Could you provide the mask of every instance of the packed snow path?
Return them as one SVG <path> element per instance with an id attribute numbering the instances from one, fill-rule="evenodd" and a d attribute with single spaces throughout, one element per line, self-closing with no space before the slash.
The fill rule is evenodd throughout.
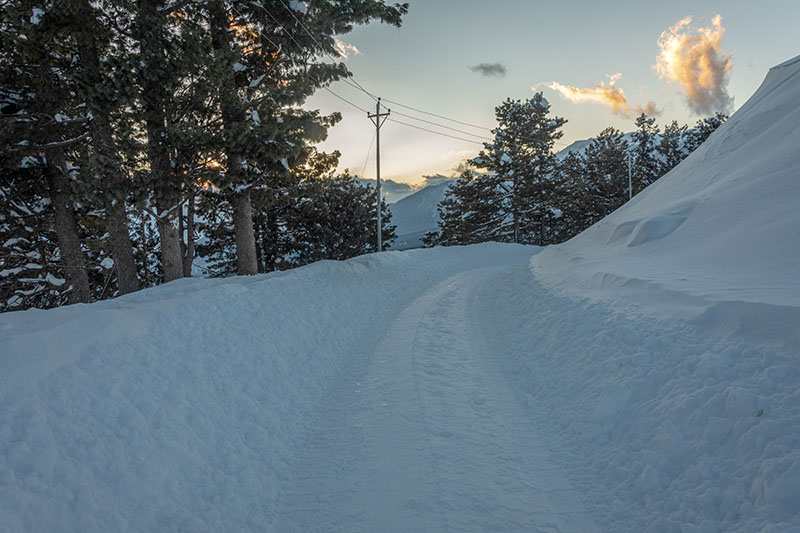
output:
<path id="1" fill-rule="evenodd" d="M 493 335 L 485 318 L 486 281 L 508 278 L 508 267 L 473 270 L 453 276 L 426 292 L 389 324 L 381 344 L 351 361 L 353 371 L 330 398 L 297 469 L 294 483 L 285 499 L 280 531 L 485 531 L 500 527 L 515 531 L 595 531 L 577 495 L 564 478 L 506 380 L 484 335 Z"/>
<path id="2" fill-rule="evenodd" d="M 0 315 L 0 533 L 51 531 L 576 531 L 800 531 L 800 371 L 795 343 L 742 328 L 753 314 L 746 307 L 721 329 L 655 316 L 616 304 L 564 296 L 540 283 L 530 268 L 538 248 L 486 243 L 475 246 L 374 254 L 343 262 L 323 262 L 285 273 L 219 280 L 184 280 L 98 304 Z"/>

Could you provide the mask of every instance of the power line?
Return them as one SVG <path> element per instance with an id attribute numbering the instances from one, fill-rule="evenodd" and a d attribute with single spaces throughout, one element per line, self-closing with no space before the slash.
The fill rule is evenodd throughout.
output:
<path id="1" fill-rule="evenodd" d="M 388 121 L 423 131 L 424 131 L 442 136 L 451 138 L 480 145 L 484 145 L 482 142 L 464 138 L 458 137 L 426 128 L 393 119 L 388 119 Z"/>
<path id="2" fill-rule="evenodd" d="M 423 119 L 399 112 L 395 110 L 395 114 L 414 120 L 447 129 L 455 132 L 489 141 L 493 140 L 485 136 L 472 133 L 454 128 L 441 124 Z"/>
<path id="3" fill-rule="evenodd" d="M 328 87 L 324 87 L 325 90 L 337 98 L 345 102 L 355 108 L 365 113 L 369 113 L 367 110 L 343 97 L 333 91 L 329 88 Z"/>
<path id="4" fill-rule="evenodd" d="M 418 109 L 389 99 L 384 99 L 384 101 L 420 113 L 463 125 L 480 129 L 491 132 L 495 128 L 490 128 L 453 119 L 446 117 L 446 116 Z M 464 132 L 460 130 L 455 129 L 433 122 L 403 114 L 399 112 L 395 111 L 395 113 L 416 120 L 460 132 L 487 140 L 494 140 L 487 137 Z M 526 141 L 533 141 L 534 139 L 522 137 L 517 137 L 518 140 Z M 567 144 L 554 141 L 554 144 L 562 146 L 568 146 Z"/>
<path id="5" fill-rule="evenodd" d="M 371 153 L 372 147 L 375 141 L 377 130 L 373 134 L 373 136 L 368 149 L 364 164 L 362 169 L 362 173 L 359 175 L 363 178 L 365 173 L 366 167 L 369 161 L 369 158 Z"/>
<path id="6" fill-rule="evenodd" d="M 445 116 L 434 113 L 429 112 L 419 109 L 411 107 L 401 103 L 384 98 L 384 101 L 413 111 L 435 117 L 452 122 L 467 126 L 489 131 L 490 131 L 494 128 L 487 127 L 473 124 L 449 118 Z"/>
<path id="7" fill-rule="evenodd" d="M 300 26 L 326 55 L 336 64 L 337 62 L 341 62 L 332 56 L 320 42 L 308 29 L 296 15 L 294 11 L 282 0 L 278 0 Z M 369 96 L 375 101 L 377 102 L 378 98 L 361 86 L 351 73 L 350 79 L 357 87 L 359 89 Z"/>
<path id="8" fill-rule="evenodd" d="M 439 114 L 412 107 L 393 100 L 385 99 L 383 100 L 412 111 L 466 126 L 492 132 L 491 128 L 462 121 Z M 468 132 L 442 124 L 395 111 L 395 113 L 404 117 L 458 133 L 491 142 L 493 138 Z M 304 31 L 335 64 L 338 60 L 333 57 L 301 21 L 294 12 L 283 0 L 278 0 L 281 4 Z M 475 144 L 483 145 L 482 142 L 455 136 L 393 119 L 388 119 L 392 122 L 442 136 Z M 286 33 L 291 41 L 299 48 L 303 47 L 278 19 L 267 9 L 263 5 L 252 2 L 250 3 L 260 8 Z M 362 92 L 378 103 L 379 98 L 365 89 L 354 77 L 352 73 L 348 71 L 350 77 L 339 80 Z M 322 87 L 337 98 L 358 110 L 370 114 L 367 110 L 336 93 L 328 87 Z M 275 43 L 265 36 L 259 30 L 259 33 L 275 47 Z M 568 146 L 567 144 L 554 141 L 553 145 Z M 518 141 L 534 140 L 521 137 L 517 137 Z M 319 79 L 315 80 L 322 85 Z"/>

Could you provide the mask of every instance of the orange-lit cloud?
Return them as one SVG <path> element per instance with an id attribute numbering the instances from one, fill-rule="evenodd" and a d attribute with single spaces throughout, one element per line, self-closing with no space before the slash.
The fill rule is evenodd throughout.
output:
<path id="1" fill-rule="evenodd" d="M 699 114 L 711 114 L 718 111 L 729 112 L 733 102 L 726 89 L 732 67 L 732 55 L 727 55 L 721 51 L 721 42 L 725 31 L 721 24 L 721 15 L 716 15 L 713 19 L 710 27 L 700 28 L 695 32 L 691 31 L 692 16 L 688 16 L 662 33 L 658 40 L 660 51 L 654 68 L 660 77 L 679 84 L 690 109 Z"/>
<path id="2" fill-rule="evenodd" d="M 574 103 L 598 103 L 608 106 L 614 114 L 627 118 L 631 118 L 642 113 L 652 116 L 658 114 L 655 104 L 650 102 L 634 107 L 629 104 L 622 89 L 617 88 L 615 84 L 621 76 L 620 72 L 609 76 L 608 84 L 602 82 L 596 86 L 588 88 L 579 88 L 562 84 L 557 82 L 551 82 L 544 85 L 558 92 L 561 96 Z"/>
<path id="3" fill-rule="evenodd" d="M 334 46 L 338 55 L 346 59 L 348 58 L 350 53 L 352 53 L 356 55 L 360 55 L 360 52 L 356 46 L 352 44 L 348 43 L 337 38 L 334 38 Z"/>

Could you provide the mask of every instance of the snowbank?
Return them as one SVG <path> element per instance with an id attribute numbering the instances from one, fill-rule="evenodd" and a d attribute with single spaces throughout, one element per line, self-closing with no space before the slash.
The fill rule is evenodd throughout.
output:
<path id="1" fill-rule="evenodd" d="M 368 255 L 345 262 L 322 262 L 286 273 L 220 280 L 186 279 L 105 302 L 44 311 L 34 310 L 0 315 L 0 532 L 41 531 L 205 531 L 264 530 L 274 517 L 274 502 L 290 471 L 290 461 L 303 438 L 314 410 L 323 404 L 326 392 L 347 359 L 380 339 L 387 320 L 397 315 L 417 294 L 460 269 L 500 263 L 532 253 L 522 247 L 487 245 L 478 247 Z"/>
<path id="2" fill-rule="evenodd" d="M 583 491 L 600 531 L 712 532 L 735 531 L 787 532 L 800 530 L 800 370 L 797 350 L 743 339 L 710 334 L 705 324 L 690 324 L 661 317 L 631 314 L 606 301 L 566 298 L 542 286 L 523 269 L 485 288 L 486 293 L 495 295 L 494 304 L 482 313 L 492 317 L 497 328 L 494 352 L 527 405 L 528 415 L 541 432 L 555 460 L 565 466 L 573 486 Z"/>
<path id="3" fill-rule="evenodd" d="M 794 244 L 800 242 L 800 110 L 800 56 L 771 69 L 759 90 L 695 152 L 669 173 L 610 216 L 563 245 L 548 248 L 531 261 L 537 279 L 553 288 L 587 297 L 625 303 L 660 314 L 667 312 L 682 318 L 698 320 L 726 335 L 734 333 L 800 346 L 800 248 Z"/>

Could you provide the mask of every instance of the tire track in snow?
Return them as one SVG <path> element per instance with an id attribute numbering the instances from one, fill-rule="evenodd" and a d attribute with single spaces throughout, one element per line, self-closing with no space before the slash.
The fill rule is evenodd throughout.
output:
<path id="1" fill-rule="evenodd" d="M 490 316 L 480 322 L 481 313 L 489 309 L 478 290 L 488 278 L 495 282 L 507 276 L 508 267 L 471 270 L 451 277 L 417 299 L 395 319 L 375 351 L 353 357 L 349 375 L 331 397 L 295 471 L 294 480 L 283 500 L 277 531 L 418 531 L 441 530 L 591 531 L 597 529 L 588 516 L 523 410 L 490 349 L 483 335 L 492 335 Z"/>

